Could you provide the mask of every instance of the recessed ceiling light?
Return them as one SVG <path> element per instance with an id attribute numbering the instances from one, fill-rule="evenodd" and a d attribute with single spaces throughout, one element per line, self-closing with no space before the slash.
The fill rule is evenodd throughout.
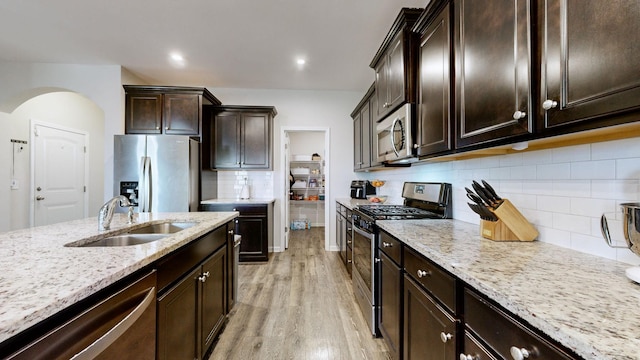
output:
<path id="1" fill-rule="evenodd" d="M 298 58 L 296 61 L 297 64 L 300 65 L 304 65 L 306 62 L 306 60 L 302 58 Z"/>
<path id="2" fill-rule="evenodd" d="M 183 55 L 179 53 L 175 52 L 171 52 L 169 56 L 169 61 L 173 66 L 178 68 L 182 68 L 186 66 L 186 61 Z"/>

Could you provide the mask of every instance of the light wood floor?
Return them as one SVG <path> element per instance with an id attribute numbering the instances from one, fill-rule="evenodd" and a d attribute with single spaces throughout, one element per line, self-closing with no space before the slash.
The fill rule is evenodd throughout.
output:
<path id="1" fill-rule="evenodd" d="M 209 360 L 230 359 L 390 359 L 382 339 L 374 339 L 369 332 L 362 314 L 355 301 L 351 281 L 337 252 L 325 252 L 324 247 L 324 228 L 313 228 L 309 230 L 292 231 L 288 251 L 270 254 L 270 261 L 265 264 L 240 264 L 239 269 L 239 299 L 231 313 L 229 321 Z"/>

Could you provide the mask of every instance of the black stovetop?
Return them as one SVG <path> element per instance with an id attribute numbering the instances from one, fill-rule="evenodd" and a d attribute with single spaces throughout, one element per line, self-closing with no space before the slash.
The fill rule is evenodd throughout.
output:
<path id="1" fill-rule="evenodd" d="M 443 216 L 433 212 L 414 207 L 403 205 L 361 205 L 357 207 L 360 212 L 370 217 L 374 220 L 412 219 L 417 219 L 442 218 Z"/>

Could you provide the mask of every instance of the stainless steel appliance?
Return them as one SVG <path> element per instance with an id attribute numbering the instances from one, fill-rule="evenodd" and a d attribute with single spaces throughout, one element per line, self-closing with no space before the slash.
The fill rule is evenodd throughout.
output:
<path id="1" fill-rule="evenodd" d="M 376 246 L 378 231 L 376 224 L 377 220 L 432 219 L 444 219 L 452 217 L 451 184 L 445 183 L 427 183 L 405 182 L 403 188 L 404 205 L 361 205 L 354 208 L 352 216 L 353 224 L 352 231 L 353 267 L 352 276 L 355 296 L 373 335 L 378 337 L 379 304 L 378 255 Z"/>
<path id="2" fill-rule="evenodd" d="M 371 183 L 367 180 L 352 180 L 350 188 L 350 197 L 356 199 L 366 199 L 366 195 L 372 195 L 376 193 L 375 187 L 373 187 Z"/>
<path id="3" fill-rule="evenodd" d="M 413 150 L 413 136 L 414 130 L 412 124 L 412 104 L 405 104 L 376 125 L 377 139 L 377 161 L 384 163 L 408 163 L 418 161 L 414 155 Z"/>
<path id="4" fill-rule="evenodd" d="M 601 218 L 601 228 L 602 234 L 609 246 L 613 248 L 627 248 L 640 257 L 640 203 L 622 203 L 620 206 L 623 214 L 622 218 L 623 234 L 626 242 L 626 246 L 619 246 L 614 244 L 611 238 L 606 218 L 604 213 Z M 635 266 L 626 269 L 625 273 L 628 278 L 636 283 L 640 283 L 640 266 Z"/>
<path id="5" fill-rule="evenodd" d="M 187 136 L 153 135 L 115 135 L 114 140 L 114 194 L 127 196 L 138 212 L 180 212 L 197 211 L 199 203 L 199 143 Z"/>

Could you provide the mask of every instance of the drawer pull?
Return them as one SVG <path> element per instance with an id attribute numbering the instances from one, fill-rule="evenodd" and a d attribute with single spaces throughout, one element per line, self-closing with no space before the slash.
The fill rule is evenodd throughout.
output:
<path id="1" fill-rule="evenodd" d="M 393 246 L 392 244 L 387 242 L 383 242 L 382 244 L 384 248 L 392 247 Z"/>
<path id="2" fill-rule="evenodd" d="M 482 359 L 478 356 L 475 356 L 468 354 L 461 353 L 459 357 L 460 360 L 479 360 Z"/>
<path id="3" fill-rule="evenodd" d="M 524 348 L 519 348 L 513 345 L 510 349 L 510 353 L 513 359 L 516 360 L 522 360 L 530 358 L 532 355 L 536 355 L 536 351 L 534 350 L 528 350 Z"/>
<path id="4" fill-rule="evenodd" d="M 440 332 L 440 337 L 443 343 L 447 343 L 452 337 L 453 336 L 449 333 Z"/>
<path id="5" fill-rule="evenodd" d="M 417 270 L 417 274 L 418 278 L 420 278 L 425 277 L 430 275 L 430 271 L 420 270 L 421 269 Z"/>
<path id="6" fill-rule="evenodd" d="M 348 261 L 347 259 L 347 263 L 352 263 L 353 261 L 349 259 Z"/>

